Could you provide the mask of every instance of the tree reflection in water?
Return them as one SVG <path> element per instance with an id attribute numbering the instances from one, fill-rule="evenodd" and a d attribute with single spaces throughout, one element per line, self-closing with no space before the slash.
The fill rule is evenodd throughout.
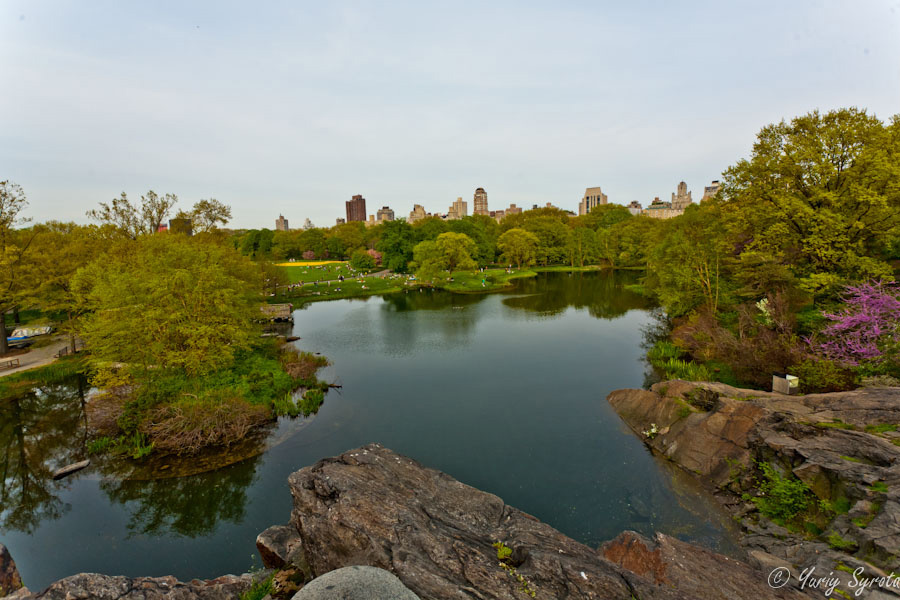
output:
<path id="1" fill-rule="evenodd" d="M 641 274 L 635 272 L 606 270 L 598 272 L 583 273 L 577 272 L 568 274 L 554 273 L 538 273 L 537 277 L 517 280 L 514 292 L 521 295 L 505 299 L 503 302 L 507 307 L 549 316 L 561 314 L 570 306 L 579 309 L 586 308 L 591 316 L 601 319 L 611 320 L 622 316 L 630 310 L 637 309 L 645 310 L 652 307 L 652 303 L 639 294 L 629 291 L 624 285 L 638 282 Z"/>
<path id="2" fill-rule="evenodd" d="M 131 513 L 127 527 L 131 535 L 173 533 L 188 537 L 195 537 L 211 533 L 219 522 L 227 521 L 237 523 L 243 521 L 247 500 L 247 489 L 256 478 L 256 470 L 260 457 L 256 456 L 226 468 L 191 476 L 144 480 L 104 479 L 99 486 L 112 501 L 125 505 Z"/>
<path id="3" fill-rule="evenodd" d="M 28 388 L 14 398 L 0 402 L 0 532 L 13 530 L 31 534 L 44 522 L 60 518 L 71 507 L 60 498 L 68 488 L 86 473 L 101 474 L 100 488 L 114 501 L 122 504 L 130 511 L 129 528 L 130 533 L 173 533 L 193 537 L 211 532 L 219 521 L 239 522 L 243 518 L 247 501 L 246 490 L 254 481 L 259 455 L 218 470 L 216 464 L 227 464 L 231 458 L 261 454 L 264 448 L 265 432 L 249 437 L 229 453 L 167 460 L 178 463 L 170 474 L 188 461 L 194 466 L 201 465 L 210 471 L 197 475 L 154 480 L 154 461 L 136 463 L 125 457 L 109 456 L 93 456 L 91 469 L 58 481 L 52 479 L 53 472 L 61 467 L 87 458 L 88 426 L 85 408 L 87 387 L 85 377 L 77 375 L 67 378 L 65 382 Z M 137 476 L 143 480 L 128 479 Z"/>
<path id="4" fill-rule="evenodd" d="M 85 382 L 83 377 L 77 376 L 68 383 L 37 386 L 14 398 L 0 401 L 0 511 L 0 530 L 17 530 L 30 533 L 43 521 L 58 519 L 69 507 L 57 496 L 67 484 L 66 480 L 52 481 L 52 474 L 55 469 L 83 459 L 85 455 L 86 434 L 85 417 Z"/>

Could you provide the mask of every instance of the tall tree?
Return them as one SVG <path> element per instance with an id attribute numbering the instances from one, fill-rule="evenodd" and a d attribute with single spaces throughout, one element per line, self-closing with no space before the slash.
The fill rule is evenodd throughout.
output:
<path id="1" fill-rule="evenodd" d="M 160 226 L 168 217 L 179 199 L 173 194 L 167 194 L 160 196 L 151 190 L 141 197 L 141 202 L 139 206 L 132 203 L 124 192 L 117 198 L 113 199 L 110 203 L 100 202 L 99 209 L 94 209 L 87 212 L 88 217 L 101 223 L 113 225 L 127 237 L 134 239 L 143 234 L 154 233 L 158 231 Z"/>
<path id="2" fill-rule="evenodd" d="M 432 279 L 444 271 L 452 272 L 458 270 L 475 269 L 478 265 L 472 258 L 472 254 L 476 251 L 477 247 L 474 241 L 466 235 L 453 232 L 446 232 L 439 235 L 434 241 L 426 240 L 416 245 L 414 249 L 414 261 L 413 265 L 419 275 L 426 279 Z"/>
<path id="3" fill-rule="evenodd" d="M 249 347 L 260 300 L 260 273 L 258 267 L 229 248 L 183 236 L 143 236 L 136 242 L 123 242 L 110 249 L 108 254 L 78 272 L 73 283 L 75 291 L 85 297 L 93 312 L 82 319 L 80 332 L 91 351 L 91 359 L 100 371 L 115 363 L 124 363 L 129 374 L 139 381 L 148 381 L 170 369 L 178 370 L 189 376 L 196 376 L 231 365 L 236 352 Z"/>
<path id="4" fill-rule="evenodd" d="M 537 236 L 530 232 L 520 228 L 514 228 L 508 230 L 500 236 L 497 243 L 498 247 L 502 254 L 502 259 L 511 263 L 515 263 L 520 270 L 523 265 L 527 266 L 535 263 L 536 251 L 540 241 Z"/>
<path id="5" fill-rule="evenodd" d="M 732 214 L 735 240 L 742 250 L 758 252 L 792 268 L 807 291 L 816 292 L 825 285 L 836 289 L 841 278 L 852 280 L 891 275 L 891 270 L 882 258 L 900 230 L 900 121 L 896 116 L 889 127 L 863 110 L 851 108 L 822 113 L 815 111 L 787 122 L 770 125 L 760 130 L 750 160 L 742 160 L 725 172 L 721 196 L 725 209 Z"/>
<path id="6" fill-rule="evenodd" d="M 28 283 L 25 279 L 27 265 L 28 251 L 33 236 L 30 232 L 16 229 L 30 221 L 21 214 L 28 203 L 24 192 L 19 185 L 8 181 L 0 181 L 0 355 L 7 353 L 9 349 L 7 339 L 6 312 L 18 306 L 24 293 L 28 291 Z"/>
<path id="7" fill-rule="evenodd" d="M 195 231 L 200 232 L 208 232 L 216 229 L 218 224 L 225 225 L 230 221 L 232 217 L 231 208 L 215 199 L 212 198 L 208 199 L 202 199 L 195 203 L 190 214 Z"/>

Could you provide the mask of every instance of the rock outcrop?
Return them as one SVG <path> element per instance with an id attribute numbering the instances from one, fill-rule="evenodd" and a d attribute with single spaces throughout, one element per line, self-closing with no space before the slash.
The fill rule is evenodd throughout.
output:
<path id="1" fill-rule="evenodd" d="M 628 531 L 598 550 L 582 545 L 529 515 L 505 504 L 500 498 L 467 486 L 443 473 L 422 466 L 379 445 L 373 444 L 319 462 L 290 475 L 289 484 L 294 503 L 290 524 L 272 527 L 258 535 L 257 544 L 266 566 L 280 569 L 271 576 L 273 598 L 318 598 L 340 593 L 340 597 L 381 598 L 379 589 L 395 589 L 398 598 L 509 600 L 532 597 L 550 599 L 730 600 L 739 596 L 759 599 L 800 600 L 811 597 L 792 588 L 773 589 L 766 583 L 768 574 L 740 562 L 659 534 L 652 541 Z M 20 589 L 15 600 L 67 600 L 94 598 L 102 600 L 189 600 L 236 599 L 254 583 L 252 575 L 227 576 L 209 581 L 177 582 L 173 577 L 133 578 L 83 574 L 60 580 L 36 596 Z M 393 575 L 368 569 L 344 567 L 377 567 Z"/>
<path id="2" fill-rule="evenodd" d="M 839 575 L 860 566 L 873 576 L 900 570 L 900 446 L 900 434 L 895 431 L 900 423 L 900 388 L 867 388 L 850 392 L 794 396 L 740 389 L 721 384 L 672 381 L 654 385 L 651 390 L 618 390 L 607 398 L 622 418 L 649 447 L 713 485 L 727 505 L 741 518 L 746 532 L 743 542 L 759 566 L 790 565 L 798 571 L 814 566 L 825 574 L 837 568 Z M 758 493 L 760 461 L 771 465 L 784 476 L 793 476 L 805 482 L 825 507 L 820 512 L 834 517 L 820 534 L 811 531 L 800 536 L 761 517 L 742 495 Z"/>
<path id="3" fill-rule="evenodd" d="M 510 599 L 527 597 L 532 590 L 537 598 L 635 598 L 648 599 L 688 598 L 723 599 L 736 597 L 732 591 L 717 580 L 740 574 L 738 584 L 754 598 L 802 598 L 792 590 L 772 590 L 766 583 L 766 575 L 734 560 L 663 537 L 653 544 L 629 533 L 658 556 L 658 563 L 648 572 L 609 545 L 603 552 L 584 546 L 521 511 L 504 504 L 500 498 L 465 485 L 443 473 L 422 467 L 417 462 L 374 444 L 320 462 L 293 474 L 288 480 L 295 503 L 291 521 L 303 546 L 305 561 L 316 575 L 349 565 L 371 565 L 391 571 L 419 597 L 433 599 L 487 598 Z M 507 560 L 499 560 L 496 544 L 501 542 L 512 551 Z M 706 573 L 687 586 L 692 568 Z"/>
<path id="4" fill-rule="evenodd" d="M 120 576 L 111 576 L 89 573 L 83 573 L 59 580 L 39 594 L 14 594 L 10 598 L 17 600 L 208 600 L 237 599 L 252 583 L 252 575 L 233 576 L 227 575 L 211 580 L 196 580 L 189 582 L 181 582 L 172 577 L 142 577 L 132 578 Z"/>
<path id="5" fill-rule="evenodd" d="M 22 588 L 23 584 L 14 561 L 5 545 L 0 544 L 0 598 L 13 593 Z"/>

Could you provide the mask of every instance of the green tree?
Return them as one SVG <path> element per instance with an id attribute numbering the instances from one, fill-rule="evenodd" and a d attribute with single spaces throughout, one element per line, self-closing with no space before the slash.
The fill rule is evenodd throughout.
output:
<path id="1" fill-rule="evenodd" d="M 71 223 L 51 222 L 35 227 L 33 262 L 38 274 L 32 300 L 45 311 L 52 312 L 60 311 L 66 313 L 66 322 L 61 329 L 69 335 L 69 345 L 71 352 L 75 352 L 77 320 L 86 312 L 87 308 L 82 298 L 73 288 L 72 284 L 75 273 L 103 254 L 107 245 L 112 242 L 109 230 L 92 226 L 82 226 Z"/>
<path id="2" fill-rule="evenodd" d="M 15 229 L 29 221 L 20 214 L 28 204 L 24 191 L 19 185 L 7 180 L 0 182 L 0 356 L 8 352 L 6 317 L 6 312 L 17 307 L 28 292 L 30 284 L 27 279 L 29 250 L 33 236 L 32 232 Z"/>
<path id="3" fill-rule="evenodd" d="M 150 189 L 146 195 L 142 196 L 140 205 L 133 204 L 124 192 L 109 203 L 100 202 L 100 208 L 88 211 L 87 216 L 101 223 L 113 225 L 126 236 L 134 239 L 143 234 L 154 233 L 158 231 L 159 227 L 168 217 L 179 199 L 173 194 L 167 194 L 160 196 Z"/>
<path id="4" fill-rule="evenodd" d="M 402 219 L 401 219 L 384 223 L 382 227 L 382 233 L 380 241 L 376 245 L 378 251 L 382 253 L 382 264 L 385 268 L 400 272 L 405 272 L 409 262 L 413 260 L 413 249 L 415 245 L 415 233 L 412 226 Z"/>
<path id="5" fill-rule="evenodd" d="M 540 242 L 537 236 L 530 232 L 519 228 L 514 228 L 507 231 L 500 236 L 497 243 L 498 248 L 502 254 L 502 259 L 508 263 L 515 264 L 521 269 L 523 265 L 528 266 L 535 263 L 536 250 Z"/>
<path id="6" fill-rule="evenodd" d="M 590 262 L 595 259 L 597 252 L 597 244 L 596 233 L 591 229 L 587 227 L 576 227 L 568 231 L 565 248 L 571 266 L 576 266 L 583 267 L 586 262 Z"/>
<path id="7" fill-rule="evenodd" d="M 720 196 L 725 210 L 729 212 L 735 241 L 743 251 L 752 251 L 772 262 L 788 265 L 808 291 L 817 292 L 824 288 L 836 288 L 842 278 L 852 280 L 889 276 L 893 273 L 884 259 L 900 228 L 900 121 L 896 116 L 889 127 L 863 110 L 852 108 L 821 113 L 816 111 L 786 122 L 770 125 L 760 130 L 750 160 L 742 160 L 725 172 Z"/>
<path id="8" fill-rule="evenodd" d="M 77 272 L 73 284 L 76 293 L 80 293 L 93 312 L 82 319 L 80 333 L 91 352 L 90 357 L 96 368 L 102 370 L 121 362 L 135 380 L 147 382 L 169 369 L 175 369 L 189 376 L 197 376 L 231 365 L 236 352 L 249 348 L 260 301 L 259 268 L 226 247 L 181 236 L 145 236 L 134 242 L 123 242 L 110 249 L 108 254 Z"/>
<path id="9" fill-rule="evenodd" d="M 470 257 L 477 247 L 473 240 L 464 234 L 452 232 L 441 233 L 434 241 L 424 241 L 416 245 L 414 249 L 415 266 L 417 274 L 426 279 L 432 279 L 437 276 L 443 271 L 453 272 L 459 270 L 476 269 L 478 264 Z"/>
<path id="10" fill-rule="evenodd" d="M 544 265 L 561 262 L 565 259 L 568 230 L 567 224 L 555 216 L 538 216 L 525 221 L 523 228 L 537 236 L 539 241 L 535 251 L 537 262 Z"/>
<path id="11" fill-rule="evenodd" d="M 215 199 L 212 198 L 208 199 L 202 199 L 195 203 L 190 214 L 195 231 L 200 232 L 209 232 L 215 230 L 218 224 L 225 225 L 230 221 L 232 217 L 231 208 Z"/>
<path id="12" fill-rule="evenodd" d="M 364 250 L 358 250 L 353 253 L 349 264 L 357 271 L 368 271 L 374 269 L 376 265 L 375 258 L 368 254 L 368 252 Z"/>

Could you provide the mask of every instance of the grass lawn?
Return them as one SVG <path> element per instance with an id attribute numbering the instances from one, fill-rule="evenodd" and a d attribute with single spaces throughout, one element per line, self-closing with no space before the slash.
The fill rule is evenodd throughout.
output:
<path id="1" fill-rule="evenodd" d="M 308 302 L 356 297 L 394 292 L 403 290 L 407 279 L 406 275 L 388 275 L 384 277 L 364 277 L 361 282 L 356 278 L 349 278 L 342 282 L 333 281 L 317 284 L 307 283 L 301 287 L 279 293 L 277 297 L 269 298 L 270 302 L 278 303 L 283 302 Z"/>
<path id="2" fill-rule="evenodd" d="M 281 263 L 277 265 L 283 269 L 287 274 L 290 283 L 308 283 L 318 281 L 323 281 L 337 279 L 341 274 L 346 278 L 355 276 L 355 273 L 346 262 L 330 262 L 326 263 L 311 263 L 307 264 L 299 263 Z"/>

